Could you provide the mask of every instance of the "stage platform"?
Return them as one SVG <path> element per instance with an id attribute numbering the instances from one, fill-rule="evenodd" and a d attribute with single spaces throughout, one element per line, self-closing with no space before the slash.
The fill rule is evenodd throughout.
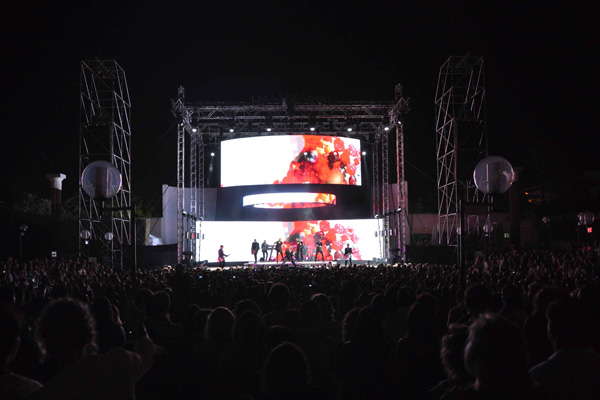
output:
<path id="1" fill-rule="evenodd" d="M 223 270 L 238 269 L 255 269 L 278 267 L 293 267 L 293 264 L 289 262 L 284 263 L 271 261 L 272 262 L 259 262 L 255 263 L 251 262 L 241 262 L 237 263 L 233 262 L 227 262 Z M 312 268 L 319 268 L 332 266 L 333 267 L 345 267 L 344 263 L 341 259 L 336 261 L 327 262 L 317 261 L 310 261 L 296 262 L 296 267 L 311 269 Z M 372 262 L 360 260 L 353 260 L 352 266 L 365 265 L 369 263 L 372 265 L 377 265 Z M 218 263 L 208 263 L 205 269 L 212 270 L 218 270 Z"/>

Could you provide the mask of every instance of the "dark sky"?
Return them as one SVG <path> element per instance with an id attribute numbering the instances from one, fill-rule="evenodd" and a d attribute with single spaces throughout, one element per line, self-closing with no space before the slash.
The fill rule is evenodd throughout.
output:
<path id="1" fill-rule="evenodd" d="M 491 154 L 504 156 L 514 165 L 532 171 L 544 164 L 547 171 L 573 177 L 586 169 L 598 169 L 599 55 L 599 3 L 590 1 L 562 2 L 496 2 L 492 2 L 314 1 L 166 1 L 16 2 L 4 7 L 2 18 L 2 108 L 2 176 L 0 180 L 0 200 L 12 200 L 25 191 L 48 195 L 49 186 L 45 173 L 66 172 L 65 196 L 75 195 L 77 186 L 79 90 L 79 70 L 81 59 L 115 59 L 126 71 L 133 107 L 133 190 L 143 196 L 160 196 L 161 183 L 175 184 L 176 156 L 174 121 L 170 112 L 170 99 L 176 96 L 178 85 L 184 85 L 188 101 L 250 101 L 254 96 L 319 96 L 335 100 L 392 100 L 395 83 L 401 83 L 413 106 L 405 123 L 407 174 L 411 196 L 436 197 L 434 96 L 440 67 L 450 55 L 477 55 L 485 58 L 488 132 Z"/>

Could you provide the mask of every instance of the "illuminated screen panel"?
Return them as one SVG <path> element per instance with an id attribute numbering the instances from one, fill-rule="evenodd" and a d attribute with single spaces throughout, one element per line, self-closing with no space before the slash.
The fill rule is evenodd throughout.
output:
<path id="1" fill-rule="evenodd" d="M 314 135 L 290 135 L 286 136 L 265 136 L 235 139 L 221 142 L 221 187 L 256 185 L 287 184 L 322 184 L 361 185 L 361 155 L 360 140 L 351 138 Z"/>
<path id="2" fill-rule="evenodd" d="M 247 207 L 251 206 L 256 208 L 275 209 L 286 209 L 313 208 L 322 207 L 336 204 L 336 197 L 334 194 L 324 193 L 300 192 L 294 192 L 290 193 L 266 193 L 243 196 L 243 206 Z"/>
<path id="3" fill-rule="evenodd" d="M 315 243 L 321 241 L 325 260 L 343 260 L 343 250 L 348 243 L 353 250 L 355 260 L 369 260 L 382 257 L 378 239 L 375 234 L 378 229 L 378 219 L 362 219 L 358 220 L 322 220 L 289 222 L 271 221 L 203 221 L 199 259 L 211 262 L 217 262 L 218 247 L 223 244 L 225 253 L 230 255 L 226 261 L 243 263 L 254 261 L 251 251 L 251 243 L 256 239 L 261 245 L 265 239 L 271 247 L 280 237 L 284 242 L 284 250 L 290 246 L 295 250 L 297 239 L 301 239 L 307 248 L 306 257 L 314 261 Z M 269 256 L 274 260 L 276 255 L 274 251 L 269 250 Z"/>

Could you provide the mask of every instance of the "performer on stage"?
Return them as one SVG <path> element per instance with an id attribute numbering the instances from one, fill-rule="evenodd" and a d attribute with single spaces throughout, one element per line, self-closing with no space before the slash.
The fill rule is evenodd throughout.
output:
<path id="1" fill-rule="evenodd" d="M 251 253 L 253 254 L 255 262 L 255 265 L 257 262 L 257 254 L 259 250 L 260 247 L 259 244 L 255 238 L 251 246 Z"/>
<path id="2" fill-rule="evenodd" d="M 304 246 L 303 241 L 300 240 L 297 245 L 296 254 L 296 260 L 298 260 L 300 262 L 304 261 Z"/>
<path id="3" fill-rule="evenodd" d="M 265 262 L 269 261 L 268 256 L 269 245 L 268 245 L 266 240 L 265 239 L 261 246 L 262 253 L 263 257 L 262 257 Z"/>
<path id="4" fill-rule="evenodd" d="M 225 254 L 223 248 L 225 246 L 221 245 L 219 251 L 218 250 L 218 255 L 219 267 L 222 268 L 225 266 L 225 257 L 229 256 Z"/>
<path id="5" fill-rule="evenodd" d="M 319 253 L 322 257 L 322 261 L 326 261 L 324 259 L 324 255 L 322 249 L 322 243 L 321 241 L 317 241 L 316 244 L 316 250 L 315 257 L 315 261 L 317 261 Z"/>
<path id="6" fill-rule="evenodd" d="M 348 266 L 348 262 L 351 267 L 352 265 L 352 258 L 353 250 L 354 249 L 350 248 L 350 244 L 348 243 L 346 248 L 345 249 L 344 253 L 345 261 L 345 266 Z"/>
<path id="7" fill-rule="evenodd" d="M 285 264 L 286 260 L 289 260 L 295 268 L 296 265 L 294 259 L 294 257 L 293 252 L 291 247 L 286 248 L 285 257 L 282 261 L 282 265 Z"/>
<path id="8" fill-rule="evenodd" d="M 283 261 L 284 257 L 285 258 L 283 253 L 282 248 L 283 243 L 281 238 L 279 238 L 279 239 L 275 244 L 276 257 L 275 261 L 278 261 L 278 256 L 281 255 L 281 260 Z"/>

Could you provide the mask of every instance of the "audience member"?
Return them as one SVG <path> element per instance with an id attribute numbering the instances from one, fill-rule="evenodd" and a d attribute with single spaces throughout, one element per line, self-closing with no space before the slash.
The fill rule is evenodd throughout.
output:
<path id="1" fill-rule="evenodd" d="M 0 302 L 0 399 L 12 400 L 23 399 L 42 387 L 40 383 L 34 380 L 21 376 L 10 371 L 9 366 L 11 362 L 15 357 L 19 349 L 22 326 L 22 317 L 12 305 Z"/>
<path id="2" fill-rule="evenodd" d="M 593 339 L 589 334 L 589 326 L 592 317 L 579 300 L 572 298 L 558 300 L 550 304 L 547 310 L 548 335 L 554 347 L 554 353 L 546 360 L 535 366 L 529 371 L 534 381 L 545 389 L 551 399 L 600 399 L 600 354 L 596 353 L 592 346 Z"/>

